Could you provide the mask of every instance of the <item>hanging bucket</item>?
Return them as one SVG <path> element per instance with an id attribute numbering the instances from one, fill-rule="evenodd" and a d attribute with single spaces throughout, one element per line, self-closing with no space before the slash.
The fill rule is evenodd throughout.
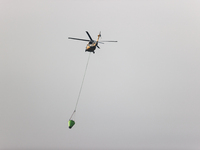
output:
<path id="1" fill-rule="evenodd" d="M 75 124 L 75 121 L 71 120 L 70 121 L 69 119 L 68 124 L 70 130 Z"/>

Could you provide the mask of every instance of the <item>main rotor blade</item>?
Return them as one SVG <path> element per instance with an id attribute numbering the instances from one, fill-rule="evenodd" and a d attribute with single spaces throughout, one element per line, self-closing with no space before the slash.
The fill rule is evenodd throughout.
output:
<path id="1" fill-rule="evenodd" d="M 102 42 L 119 42 L 117 41 L 99 41 Z"/>
<path id="2" fill-rule="evenodd" d="M 89 37 L 91 41 L 94 41 L 91 37 L 89 33 L 88 32 L 87 30 L 86 32 Z"/>
<path id="3" fill-rule="evenodd" d="M 98 43 L 103 44 L 105 43 L 98 41 Z"/>
<path id="4" fill-rule="evenodd" d="M 68 37 L 68 39 L 78 40 L 83 41 L 91 41 L 86 39 L 81 39 L 77 38 Z"/>

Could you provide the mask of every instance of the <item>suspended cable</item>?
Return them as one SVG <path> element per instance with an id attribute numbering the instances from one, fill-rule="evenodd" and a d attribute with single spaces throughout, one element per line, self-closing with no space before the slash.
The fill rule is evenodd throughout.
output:
<path id="1" fill-rule="evenodd" d="M 76 111 L 79 100 L 81 93 L 84 81 L 86 74 L 87 69 L 89 62 L 91 52 L 90 54 L 89 52 L 89 54 L 86 66 L 84 74 L 81 85 L 78 96 L 77 100 L 74 111 L 73 112 L 70 118 L 70 121 Z"/>

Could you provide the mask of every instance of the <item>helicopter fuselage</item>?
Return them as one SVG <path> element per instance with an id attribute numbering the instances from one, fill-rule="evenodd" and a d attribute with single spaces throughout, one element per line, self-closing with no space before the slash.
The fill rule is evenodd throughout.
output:
<path id="1" fill-rule="evenodd" d="M 89 42 L 86 47 L 86 50 L 85 51 L 91 52 L 96 53 L 94 52 L 96 48 L 97 42 Z"/>

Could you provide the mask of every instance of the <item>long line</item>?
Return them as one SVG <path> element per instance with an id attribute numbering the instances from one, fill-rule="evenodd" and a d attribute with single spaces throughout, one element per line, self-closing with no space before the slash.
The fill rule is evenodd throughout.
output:
<path id="1" fill-rule="evenodd" d="M 77 100 L 75 107 L 74 112 L 76 111 L 79 100 L 81 93 L 84 81 L 86 74 L 87 69 L 89 62 L 91 52 L 90 54 L 89 52 L 89 55 L 86 66 L 83 78 L 80 89 Z"/>

